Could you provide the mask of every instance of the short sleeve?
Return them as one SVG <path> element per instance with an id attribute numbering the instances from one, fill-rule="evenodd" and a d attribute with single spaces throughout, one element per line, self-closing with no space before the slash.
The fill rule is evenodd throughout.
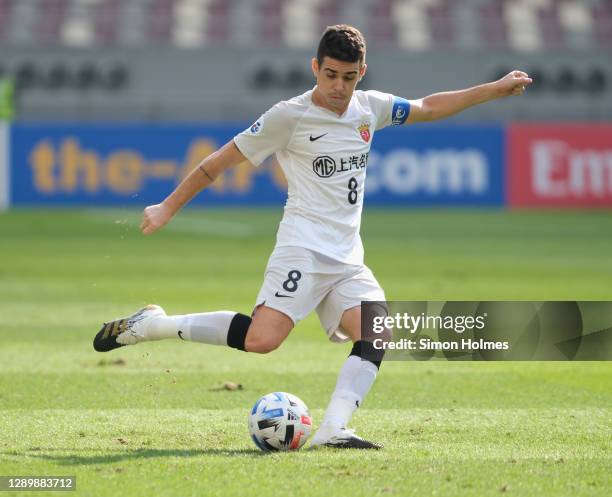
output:
<path id="1" fill-rule="evenodd" d="M 234 141 L 237 147 L 241 152 L 254 166 L 258 166 L 268 157 L 279 150 L 285 148 L 288 144 L 295 127 L 295 121 L 286 102 L 280 102 L 271 108 L 261 116 L 248 128 L 234 137 Z"/>
<path id="2" fill-rule="evenodd" d="M 410 112 L 410 104 L 408 100 L 394 95 L 373 90 L 366 91 L 371 108 L 376 116 L 377 120 L 376 130 L 381 129 L 390 125 L 399 125 L 404 124 Z"/>

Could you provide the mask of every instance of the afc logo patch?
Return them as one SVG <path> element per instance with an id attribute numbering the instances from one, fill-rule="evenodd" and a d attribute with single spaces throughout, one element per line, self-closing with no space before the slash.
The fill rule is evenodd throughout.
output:
<path id="1" fill-rule="evenodd" d="M 361 137 L 366 143 L 370 141 L 371 136 L 370 131 L 370 123 L 366 121 L 363 121 L 358 128 Z"/>
<path id="2" fill-rule="evenodd" d="M 250 133 L 254 135 L 258 134 L 261 130 L 263 126 L 263 117 L 254 122 L 250 128 Z"/>
<path id="3" fill-rule="evenodd" d="M 404 124 L 408 117 L 410 110 L 410 104 L 406 99 L 395 97 L 393 102 L 392 113 L 392 120 L 391 125 L 400 125 Z"/>

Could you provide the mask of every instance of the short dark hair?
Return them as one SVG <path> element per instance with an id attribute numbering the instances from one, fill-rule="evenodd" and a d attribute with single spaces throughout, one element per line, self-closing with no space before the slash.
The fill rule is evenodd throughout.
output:
<path id="1" fill-rule="evenodd" d="M 329 26 L 326 28 L 320 40 L 317 52 L 317 60 L 320 67 L 323 62 L 323 58 L 326 56 L 346 62 L 359 62 L 360 66 L 364 63 L 366 52 L 366 45 L 365 40 L 361 32 L 354 27 L 344 24 Z"/>

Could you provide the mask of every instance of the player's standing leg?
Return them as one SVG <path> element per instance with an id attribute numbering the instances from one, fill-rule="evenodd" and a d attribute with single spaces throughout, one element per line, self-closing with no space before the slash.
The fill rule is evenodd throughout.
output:
<path id="1" fill-rule="evenodd" d="M 312 439 L 310 447 L 327 446 L 343 448 L 380 449 L 382 445 L 361 438 L 346 428 L 355 410 L 359 407 L 370 390 L 377 376 L 384 352 L 375 350 L 371 342 L 361 339 L 361 307 L 357 306 L 345 311 L 342 315 L 340 326 L 343 332 L 351 338 L 353 345 L 351 352 L 340 371 L 335 388 L 318 431 Z"/>

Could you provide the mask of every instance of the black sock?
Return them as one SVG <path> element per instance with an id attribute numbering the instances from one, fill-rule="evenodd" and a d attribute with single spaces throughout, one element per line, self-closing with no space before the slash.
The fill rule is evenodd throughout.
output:
<path id="1" fill-rule="evenodd" d="M 231 321 L 227 337 L 227 345 L 230 347 L 245 351 L 245 343 L 247 332 L 252 321 L 251 317 L 245 315 L 238 312 L 235 317 Z"/>
<path id="2" fill-rule="evenodd" d="M 354 355 L 359 357 L 364 360 L 367 360 L 373 363 L 379 369 L 385 352 L 386 351 L 382 350 L 376 349 L 370 341 L 360 340 L 355 342 L 349 356 Z"/>

